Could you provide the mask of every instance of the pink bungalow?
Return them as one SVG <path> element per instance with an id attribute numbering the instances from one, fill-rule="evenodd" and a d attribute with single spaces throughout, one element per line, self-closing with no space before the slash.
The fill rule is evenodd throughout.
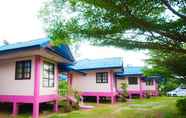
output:
<path id="1" fill-rule="evenodd" d="M 97 101 L 98 104 L 99 102 L 101 97 L 105 97 L 110 98 L 112 103 L 113 103 L 116 101 L 117 91 L 116 82 L 115 73 L 124 71 L 123 70 L 123 63 L 122 58 L 109 58 L 105 59 L 97 59 L 91 60 L 87 59 L 79 61 L 73 66 L 69 67 L 72 69 L 69 76 L 69 86 L 71 86 L 73 90 L 79 91 L 80 92 L 82 97 L 96 97 Z"/>
<path id="2" fill-rule="evenodd" d="M 121 84 L 122 83 L 127 83 L 128 87 L 127 88 L 130 99 L 133 95 L 139 95 L 140 97 L 144 97 L 148 91 L 152 96 L 157 96 L 158 94 L 158 88 L 157 84 L 156 77 L 150 77 L 146 78 L 143 76 L 142 69 L 141 67 L 131 67 L 123 68 L 123 63 L 122 58 L 106 58 L 104 59 L 100 59 L 90 60 L 88 59 L 79 61 L 74 65 L 70 67 L 71 69 L 69 76 L 69 86 L 70 86 L 75 90 L 80 92 L 82 97 L 88 97 L 92 96 L 97 98 L 97 103 L 99 103 L 101 97 L 105 97 L 110 98 L 113 104 L 116 100 L 116 95 L 117 97 L 121 91 L 122 93 Z"/>
<path id="3" fill-rule="evenodd" d="M 39 39 L 27 42 L 12 44 L 5 45 L 0 48 L 0 102 L 8 102 L 13 104 L 13 117 L 18 113 L 19 105 L 25 103 L 29 103 L 33 104 L 33 118 L 39 118 L 39 109 L 40 103 L 49 102 L 53 102 L 54 106 L 54 111 L 58 111 L 58 106 L 57 101 L 59 97 L 58 94 L 58 64 L 62 63 L 63 64 L 71 64 L 74 60 L 72 55 L 67 45 L 63 45 L 56 47 L 51 46 L 50 40 L 48 38 Z"/>
<path id="4" fill-rule="evenodd" d="M 146 94 L 150 94 L 152 96 L 157 96 L 158 94 L 158 88 L 157 79 L 160 77 L 158 76 L 144 77 L 142 70 L 142 67 L 126 67 L 122 73 L 117 73 L 117 86 L 118 92 L 120 92 L 122 91 L 121 87 L 121 83 L 127 83 L 127 90 L 129 95 L 129 99 L 130 98 L 135 95 L 141 96 L 140 97 L 140 98 L 144 97 Z"/>

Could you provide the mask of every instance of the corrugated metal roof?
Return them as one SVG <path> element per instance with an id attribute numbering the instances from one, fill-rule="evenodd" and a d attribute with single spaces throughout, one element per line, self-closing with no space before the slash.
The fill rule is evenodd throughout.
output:
<path id="1" fill-rule="evenodd" d="M 0 51 L 4 51 L 16 49 L 21 48 L 23 48 L 35 46 L 41 46 L 50 42 L 48 41 L 51 39 L 47 38 L 42 38 L 40 39 L 35 40 L 24 42 L 20 42 L 12 44 L 6 45 L 0 47 Z"/>
<path id="2" fill-rule="evenodd" d="M 42 38 L 38 39 L 30 41 L 24 42 L 20 42 L 12 44 L 4 45 L 0 47 L 0 54 L 8 53 L 12 51 L 21 50 L 21 51 L 27 48 L 38 47 L 43 48 L 41 47 L 45 47 L 51 50 L 55 53 L 56 53 L 65 58 L 71 61 L 74 61 L 74 58 L 68 46 L 69 45 L 62 45 L 54 47 L 49 47 L 48 45 L 50 41 L 50 39 L 48 38 Z"/>
<path id="3" fill-rule="evenodd" d="M 143 73 L 143 67 L 139 67 L 129 66 L 125 68 L 124 67 L 124 72 L 120 73 L 117 73 L 117 76 L 121 76 L 134 75 L 142 75 Z"/>
<path id="4" fill-rule="evenodd" d="M 123 59 L 119 57 L 114 57 L 116 58 L 112 58 L 96 59 L 86 59 L 78 61 L 72 66 L 69 66 L 72 68 L 76 70 L 91 70 L 98 69 L 113 68 L 123 68 Z"/>

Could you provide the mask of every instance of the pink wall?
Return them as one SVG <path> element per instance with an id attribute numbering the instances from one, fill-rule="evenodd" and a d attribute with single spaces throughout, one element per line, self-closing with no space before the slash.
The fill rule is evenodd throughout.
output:
<path id="1" fill-rule="evenodd" d="M 16 95 L 33 96 L 34 94 L 34 62 L 34 57 L 25 57 L 23 58 L 9 59 L 1 61 L 0 62 L 0 95 Z M 32 66 L 31 75 L 31 79 L 29 80 L 15 80 L 15 65 L 16 61 L 20 61 L 22 60 L 32 60 Z"/>
<path id="2" fill-rule="evenodd" d="M 35 60 L 34 56 L 30 57 L 27 57 L 14 59 L 10 59 L 5 61 L 0 61 L 0 95 L 16 95 L 33 96 L 34 94 L 34 81 L 35 75 L 34 77 L 35 69 Z M 39 66 L 40 66 L 40 79 L 39 86 L 40 90 L 39 95 L 53 95 L 58 93 L 58 88 L 57 71 L 57 63 L 46 59 L 42 57 L 41 58 L 41 62 Z M 29 80 L 15 80 L 15 65 L 16 61 L 24 60 L 28 60 L 28 59 L 32 60 L 32 66 L 31 75 L 31 79 Z M 55 64 L 55 87 L 51 88 L 45 88 L 41 85 L 43 85 L 42 77 L 43 71 L 43 61 L 46 60 Z"/>
<path id="3" fill-rule="evenodd" d="M 156 83 L 155 85 L 156 81 L 154 79 L 154 84 L 150 86 L 147 86 L 145 82 L 146 81 L 141 80 L 140 82 L 140 77 L 138 77 L 138 84 L 136 85 L 129 85 L 128 86 L 127 90 L 130 91 L 140 91 L 141 88 L 142 91 L 149 90 L 156 90 Z M 117 86 L 118 90 L 121 90 L 121 83 L 127 83 L 128 84 L 128 78 L 127 77 L 123 79 L 117 79 Z"/>
<path id="4" fill-rule="evenodd" d="M 72 84 L 72 88 L 75 90 L 82 92 L 114 92 L 116 91 L 114 78 L 113 77 L 113 71 L 111 70 L 96 70 L 98 71 L 93 71 L 87 72 L 87 74 L 86 75 L 82 75 L 78 73 L 73 72 Z M 108 72 L 108 83 L 96 83 L 96 72 Z"/>
<path id="5" fill-rule="evenodd" d="M 142 90 L 156 90 L 156 83 L 155 85 L 156 81 L 154 80 L 153 79 L 154 84 L 150 86 L 146 85 L 145 81 L 142 81 L 142 85 L 141 83 L 142 87 Z"/>

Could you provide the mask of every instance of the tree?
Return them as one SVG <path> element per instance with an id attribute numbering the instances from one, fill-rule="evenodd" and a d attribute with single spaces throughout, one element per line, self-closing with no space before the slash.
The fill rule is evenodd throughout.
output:
<path id="1" fill-rule="evenodd" d="M 151 51 L 150 54 L 150 59 L 147 60 L 148 64 L 151 65 L 152 65 L 154 72 L 156 72 L 160 74 L 165 76 L 166 77 L 173 77 L 178 79 L 183 82 L 186 82 L 186 65 L 185 67 L 186 63 L 186 54 L 174 53 L 166 53 L 158 51 Z"/>
<path id="2" fill-rule="evenodd" d="M 186 71 L 185 73 L 186 67 L 186 54 L 174 53 L 165 53 L 158 51 L 150 51 L 150 59 L 146 60 L 147 64 L 153 66 L 150 68 L 145 68 L 144 70 L 145 76 L 161 75 L 164 78 L 163 81 L 160 81 L 159 87 L 163 93 L 167 93 L 166 92 L 174 89 L 180 85 L 182 83 L 186 84 Z"/>
<path id="3" fill-rule="evenodd" d="M 155 49 L 167 52 L 173 52 L 186 53 L 186 1 L 184 0 L 52 0 L 45 4 L 40 13 L 41 17 L 45 23 L 46 28 L 54 42 L 61 43 L 68 43 L 74 41 L 86 39 L 97 45 L 109 45 L 118 47 L 122 48 L 133 49 Z"/>

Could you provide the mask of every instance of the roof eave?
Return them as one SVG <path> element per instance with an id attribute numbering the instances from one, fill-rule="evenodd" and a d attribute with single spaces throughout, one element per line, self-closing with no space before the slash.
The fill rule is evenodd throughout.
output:
<path id="1" fill-rule="evenodd" d="M 75 69 L 73 70 L 86 71 L 96 70 L 107 69 L 122 69 L 122 66 L 118 66 L 116 67 L 106 67 L 94 68 L 82 69 Z"/>
<path id="2" fill-rule="evenodd" d="M 73 64 L 74 62 L 74 60 L 68 59 L 65 57 L 63 57 L 65 56 L 60 53 L 54 50 L 53 48 L 49 47 L 45 47 L 45 49 L 46 49 L 64 58 L 69 61 L 70 64 Z"/>
<path id="3" fill-rule="evenodd" d="M 143 74 L 119 74 L 115 76 L 120 77 L 124 77 L 137 76 L 143 76 Z"/>
<path id="4" fill-rule="evenodd" d="M 24 50 L 24 51 L 32 49 L 36 49 L 41 48 L 41 45 L 33 45 L 35 46 L 24 47 L 13 49 L 11 49 L 0 51 L 0 55 L 11 53 L 14 53 L 18 51 Z"/>

